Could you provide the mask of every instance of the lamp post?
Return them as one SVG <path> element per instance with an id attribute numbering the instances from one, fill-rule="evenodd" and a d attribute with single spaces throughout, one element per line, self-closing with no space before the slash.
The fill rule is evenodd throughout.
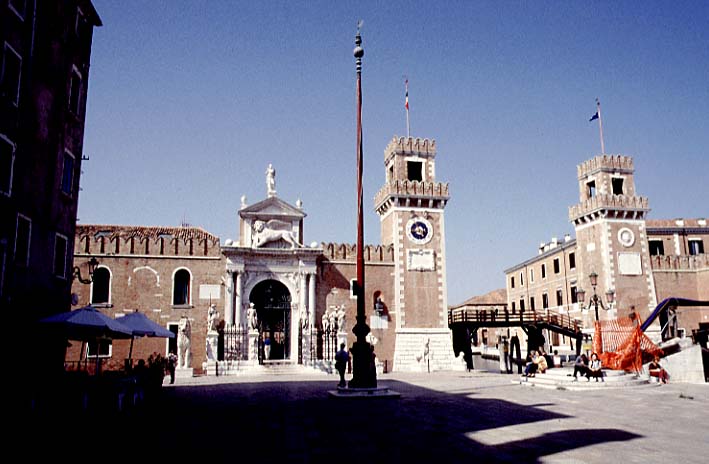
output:
<path id="1" fill-rule="evenodd" d="M 588 275 L 593 290 L 593 294 L 590 298 L 588 307 L 594 306 L 595 310 L 595 320 L 599 321 L 599 315 L 598 310 L 599 306 L 605 310 L 609 310 L 614 302 L 615 292 L 612 288 L 606 291 L 606 299 L 608 303 L 608 307 L 605 306 L 601 298 L 597 295 L 596 290 L 598 274 L 594 272 Z M 585 295 L 585 291 L 581 287 L 577 291 L 577 298 L 581 303 L 583 310 Z"/>
<path id="2" fill-rule="evenodd" d="M 99 263 L 95 257 L 92 257 L 88 262 L 88 278 L 83 278 L 81 274 L 81 270 L 79 266 L 73 266 L 73 272 L 72 279 L 77 279 L 83 284 L 91 284 L 94 271 L 95 271 Z"/>

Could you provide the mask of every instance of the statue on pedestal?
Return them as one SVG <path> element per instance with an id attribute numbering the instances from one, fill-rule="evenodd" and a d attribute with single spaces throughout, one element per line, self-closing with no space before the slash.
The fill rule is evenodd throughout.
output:
<path id="1" fill-rule="evenodd" d="M 189 320 L 186 316 L 182 316 L 178 325 L 178 338 L 177 342 L 178 346 L 178 368 L 189 368 L 191 363 L 191 324 Z"/>
<path id="2" fill-rule="evenodd" d="M 219 312 L 216 308 L 216 304 L 211 304 L 208 313 L 208 322 L 207 324 L 208 332 L 217 332 L 217 321 L 219 316 Z"/>
<path id="3" fill-rule="evenodd" d="M 258 330 L 258 326 L 257 313 L 253 303 L 250 303 L 246 313 L 247 324 L 249 331 L 253 331 Z"/>
<path id="4" fill-rule="evenodd" d="M 269 198 L 276 195 L 275 181 L 275 177 L 276 173 L 274 167 L 273 169 L 272 164 L 269 164 L 267 169 L 266 174 L 267 194 Z"/>
<path id="5" fill-rule="evenodd" d="M 338 331 L 342 332 L 346 331 L 346 316 L 345 305 L 340 305 L 337 311 L 337 317 Z"/>

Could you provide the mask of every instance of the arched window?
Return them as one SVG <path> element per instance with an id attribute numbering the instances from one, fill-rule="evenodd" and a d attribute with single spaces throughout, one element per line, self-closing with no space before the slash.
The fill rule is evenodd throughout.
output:
<path id="1" fill-rule="evenodd" d="M 190 302 L 190 285 L 191 277 L 190 272 L 186 269 L 180 269 L 175 272 L 173 280 L 173 305 L 188 305 Z"/>
<path id="2" fill-rule="evenodd" d="M 110 303 L 110 282 L 111 278 L 110 271 L 105 267 L 99 267 L 94 272 L 92 278 L 93 283 L 92 286 L 92 291 L 91 300 L 92 304 L 106 304 Z"/>

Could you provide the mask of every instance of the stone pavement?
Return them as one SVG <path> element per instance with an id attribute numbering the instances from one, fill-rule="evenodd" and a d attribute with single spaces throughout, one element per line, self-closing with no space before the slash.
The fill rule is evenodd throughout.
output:
<path id="1" fill-rule="evenodd" d="M 184 378 L 164 387 L 157 399 L 136 410 L 100 417 L 70 413 L 59 417 L 25 417 L 28 429 L 18 428 L 20 441 L 14 442 L 34 457 L 69 458 L 81 463 L 139 457 L 138 462 L 176 458 L 181 462 L 197 458 L 202 462 L 372 463 L 425 462 L 651 463 L 656 462 L 705 463 L 709 454 L 709 384 L 674 384 L 591 391 L 573 391 L 523 387 L 510 381 L 513 376 L 479 371 L 379 375 L 378 383 L 402 394 L 400 398 L 333 398 L 327 393 L 336 386 L 337 375 Z M 24 445 L 30 434 L 39 446 Z"/>

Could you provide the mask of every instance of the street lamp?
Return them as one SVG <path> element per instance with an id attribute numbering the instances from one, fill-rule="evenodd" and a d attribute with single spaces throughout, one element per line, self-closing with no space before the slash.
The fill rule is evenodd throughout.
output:
<path id="1" fill-rule="evenodd" d="M 608 303 L 608 307 L 606 307 L 600 297 L 597 295 L 596 290 L 598 274 L 592 271 L 589 275 L 589 279 L 593 289 L 593 294 L 590 298 L 588 308 L 593 305 L 595 309 L 595 317 L 597 322 L 599 319 L 598 309 L 600 304 L 602 309 L 607 310 L 611 309 L 611 307 L 614 301 L 615 291 L 609 288 L 606 292 L 606 299 Z M 582 309 L 584 309 L 585 290 L 579 288 L 576 292 L 578 301 L 580 301 Z"/>
<path id="2" fill-rule="evenodd" d="M 73 266 L 73 274 L 72 279 L 78 279 L 81 283 L 86 284 L 91 284 L 94 271 L 95 271 L 99 263 L 95 257 L 92 257 L 88 262 L 88 278 L 82 278 L 81 271 L 79 266 Z"/>

